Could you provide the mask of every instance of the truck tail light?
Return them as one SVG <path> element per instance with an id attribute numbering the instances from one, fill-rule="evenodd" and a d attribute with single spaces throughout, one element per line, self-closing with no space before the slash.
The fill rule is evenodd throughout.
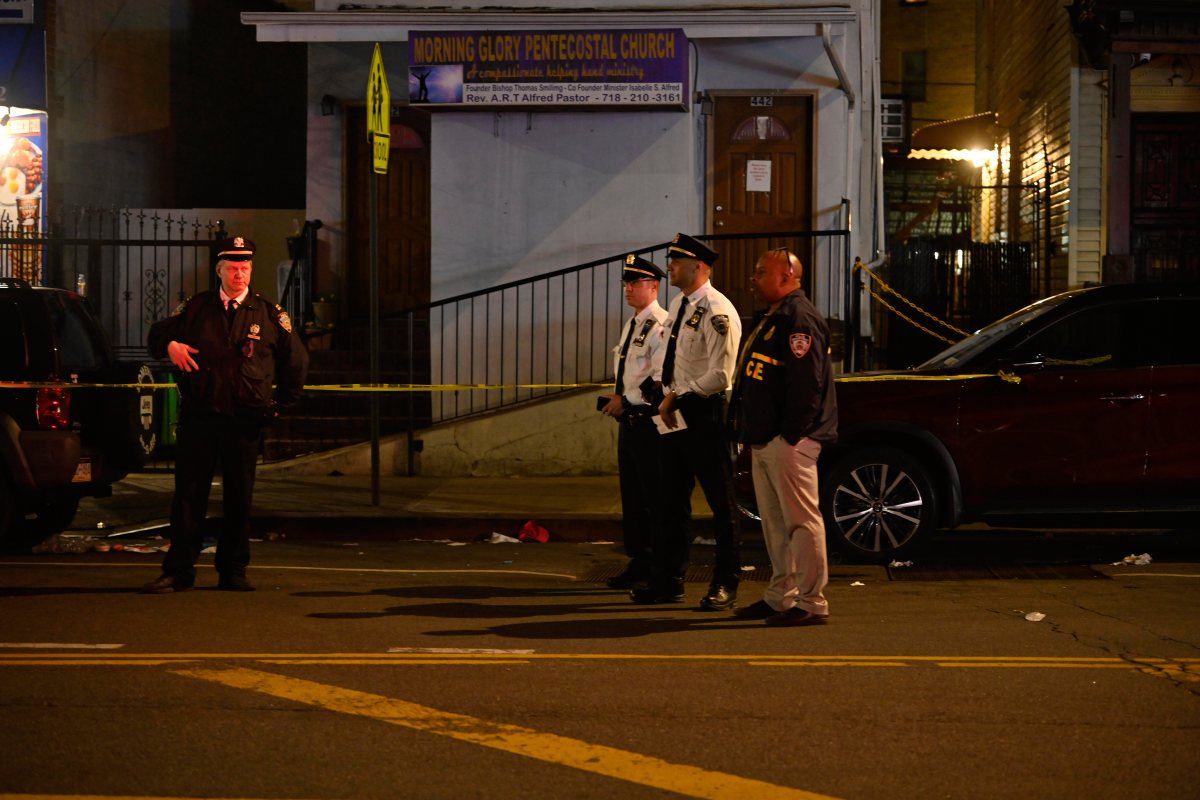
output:
<path id="1" fill-rule="evenodd" d="M 49 430 L 67 428 L 70 424 L 70 394 L 68 389 L 52 388 L 38 388 L 36 408 L 37 421 L 39 428 Z"/>

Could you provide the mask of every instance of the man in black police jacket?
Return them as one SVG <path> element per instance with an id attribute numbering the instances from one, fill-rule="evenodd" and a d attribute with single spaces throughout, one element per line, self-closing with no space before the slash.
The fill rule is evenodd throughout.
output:
<path id="1" fill-rule="evenodd" d="M 152 325 L 147 340 L 152 357 L 169 359 L 178 370 L 181 405 L 177 437 L 175 492 L 171 512 L 171 545 L 163 561 L 161 576 L 142 587 L 142 593 L 161 594 L 191 589 L 196 576 L 195 562 L 202 548 L 203 528 L 212 480 L 219 464 L 223 477 L 223 516 L 215 558 L 219 590 L 253 591 L 245 575 L 249 559 L 250 516 L 256 467 L 264 427 L 300 397 L 307 371 L 308 355 L 285 310 L 249 290 L 255 244 L 241 236 L 218 242 L 216 271 L 221 283 L 220 289 L 202 292 L 186 300 L 173 315 Z"/>
<path id="2" fill-rule="evenodd" d="M 785 249 L 768 250 L 758 261 L 751 279 L 752 292 L 768 305 L 742 343 L 735 379 L 732 406 L 740 440 L 751 449 L 753 483 L 765 541 L 772 567 L 772 577 L 761 599 L 734 612 L 743 619 L 763 619 L 768 625 L 791 627 L 826 623 L 830 609 L 823 592 L 828 580 L 825 532 L 819 504 L 817 461 L 822 447 L 837 438 L 837 408 L 827 325 L 800 287 L 802 265 L 798 257 Z"/>

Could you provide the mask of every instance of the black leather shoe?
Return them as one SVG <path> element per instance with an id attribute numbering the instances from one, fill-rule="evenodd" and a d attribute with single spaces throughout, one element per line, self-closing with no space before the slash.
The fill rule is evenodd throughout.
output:
<path id="1" fill-rule="evenodd" d="M 659 604 L 683 602 L 684 597 L 684 590 L 681 582 L 673 582 L 666 584 L 639 582 L 631 589 L 630 596 L 632 602 L 639 604 Z"/>
<path id="2" fill-rule="evenodd" d="M 700 609 L 707 611 L 719 611 L 731 609 L 736 601 L 737 592 L 736 587 L 732 589 L 720 584 L 712 584 L 707 594 L 700 602 Z"/>
<path id="3" fill-rule="evenodd" d="M 180 592 L 190 590 L 193 585 L 191 581 L 164 573 L 154 580 L 143 585 L 140 590 L 140 593 L 151 594 L 160 594 Z"/>
<path id="4" fill-rule="evenodd" d="M 776 627 L 795 627 L 802 626 L 823 625 L 828 622 L 828 615 L 817 615 L 797 607 L 793 607 L 773 615 L 765 619 L 766 625 Z"/>
<path id="5" fill-rule="evenodd" d="M 217 588 L 223 591 L 231 591 L 246 592 L 255 591 L 255 587 L 249 583 L 245 576 L 237 575 L 232 576 L 222 576 L 219 580 Z"/>
<path id="6" fill-rule="evenodd" d="M 608 588 L 618 590 L 629 590 L 633 589 L 637 581 L 628 571 L 607 579 L 605 583 Z"/>
<path id="7" fill-rule="evenodd" d="M 760 619 L 766 619 L 773 616 L 778 612 L 763 600 L 761 599 L 749 605 L 735 610 L 734 616 L 741 619 L 755 620 Z"/>

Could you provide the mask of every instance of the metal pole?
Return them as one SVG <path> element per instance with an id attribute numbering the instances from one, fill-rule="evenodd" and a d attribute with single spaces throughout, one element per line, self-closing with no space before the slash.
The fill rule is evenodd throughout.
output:
<path id="1" fill-rule="evenodd" d="M 370 383 L 377 386 L 380 382 L 379 280 L 378 219 L 378 175 L 369 164 L 371 171 L 369 178 L 369 345 Z M 378 392 L 369 392 L 371 452 L 371 501 L 373 506 L 380 506 L 380 408 Z M 372 151 L 374 144 L 372 135 Z"/>

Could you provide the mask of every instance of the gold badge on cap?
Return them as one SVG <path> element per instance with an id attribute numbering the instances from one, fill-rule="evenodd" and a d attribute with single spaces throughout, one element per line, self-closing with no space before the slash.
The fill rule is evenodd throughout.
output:
<path id="1" fill-rule="evenodd" d="M 239 248 L 245 248 L 245 243 L 244 238 L 239 236 L 240 237 L 235 237 L 233 241 L 234 247 Z"/>

